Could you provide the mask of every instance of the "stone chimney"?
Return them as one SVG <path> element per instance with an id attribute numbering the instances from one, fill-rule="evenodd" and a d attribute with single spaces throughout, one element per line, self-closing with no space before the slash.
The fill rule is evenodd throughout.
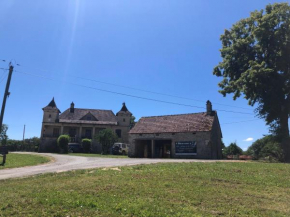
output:
<path id="1" fill-rule="evenodd" d="M 72 101 L 70 108 L 70 113 L 74 113 L 74 103 Z"/>
<path id="2" fill-rule="evenodd" d="M 207 115 L 211 115 L 212 113 L 212 103 L 208 100 L 206 103 L 206 109 Z"/>

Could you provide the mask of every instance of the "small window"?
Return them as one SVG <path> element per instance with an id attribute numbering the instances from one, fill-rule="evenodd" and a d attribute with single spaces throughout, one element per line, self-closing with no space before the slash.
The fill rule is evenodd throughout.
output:
<path id="1" fill-rule="evenodd" d="M 51 118 L 51 114 L 49 114 L 49 118 Z"/>
<path id="2" fill-rule="evenodd" d="M 126 122 L 126 119 L 124 117 L 123 122 Z"/>
<path id="3" fill-rule="evenodd" d="M 87 120 L 91 120 L 91 116 L 87 116 Z"/>
<path id="4" fill-rule="evenodd" d="M 122 148 L 126 148 L 126 144 L 122 144 Z"/>

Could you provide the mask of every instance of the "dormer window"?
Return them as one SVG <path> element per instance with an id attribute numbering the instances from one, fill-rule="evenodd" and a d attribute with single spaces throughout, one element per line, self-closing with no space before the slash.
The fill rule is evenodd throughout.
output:
<path id="1" fill-rule="evenodd" d="M 87 116 L 87 120 L 91 120 L 92 119 L 91 116 Z"/>

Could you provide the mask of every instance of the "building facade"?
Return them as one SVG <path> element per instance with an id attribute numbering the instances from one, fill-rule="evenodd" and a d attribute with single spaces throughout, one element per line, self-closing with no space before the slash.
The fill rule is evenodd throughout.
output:
<path id="1" fill-rule="evenodd" d="M 222 134 L 217 114 L 217 112 L 212 110 L 212 105 L 210 101 L 207 101 L 207 111 L 199 113 L 161 116 L 147 117 L 141 118 L 129 133 L 129 141 L 130 145 L 129 150 L 129 157 L 161 158 L 185 158 L 208 159 L 218 159 L 222 158 Z"/>
<path id="2" fill-rule="evenodd" d="M 74 143 L 79 144 L 85 138 L 92 139 L 92 148 L 95 153 L 101 152 L 101 147 L 95 139 L 95 137 L 102 129 L 112 129 L 117 135 L 120 142 L 128 143 L 128 133 L 130 129 L 130 122 L 132 114 L 127 108 L 124 102 L 120 111 L 115 115 L 111 110 L 91 109 L 87 109 L 75 108 L 73 101 L 70 107 L 62 113 L 59 111 L 53 98 L 52 101 L 47 106 L 43 108 L 43 117 L 41 133 L 41 144 L 39 150 L 41 152 L 52 152 L 56 151 L 57 139 L 60 135 L 69 135 L 71 140 L 70 143 Z"/>

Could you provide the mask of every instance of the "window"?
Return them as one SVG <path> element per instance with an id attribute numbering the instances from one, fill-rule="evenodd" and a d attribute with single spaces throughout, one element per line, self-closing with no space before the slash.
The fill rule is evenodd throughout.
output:
<path id="1" fill-rule="evenodd" d="M 87 120 L 91 120 L 92 119 L 91 116 L 87 116 Z"/>
<path id="2" fill-rule="evenodd" d="M 126 148 L 126 144 L 122 144 L 122 148 Z"/>
<path id="3" fill-rule="evenodd" d="M 59 128 L 53 128 L 53 137 L 59 137 Z"/>
<path id="4" fill-rule="evenodd" d="M 118 138 L 121 138 L 121 130 L 120 129 L 116 129 L 115 132 L 117 134 Z"/>
<path id="5" fill-rule="evenodd" d="M 127 119 L 123 118 L 123 122 L 126 122 L 126 120 Z"/>

